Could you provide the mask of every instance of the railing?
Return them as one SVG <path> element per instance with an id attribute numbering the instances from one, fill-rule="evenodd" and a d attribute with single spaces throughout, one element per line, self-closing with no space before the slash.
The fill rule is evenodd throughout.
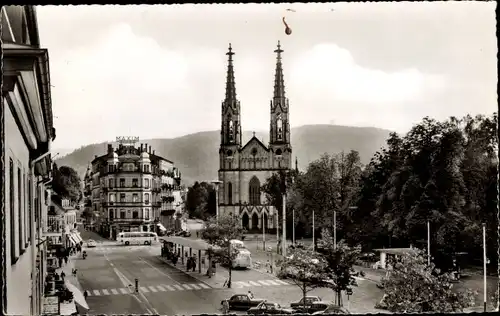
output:
<path id="1" fill-rule="evenodd" d="M 128 189 L 147 189 L 145 190 L 151 189 L 151 186 L 145 186 L 133 185 L 129 186 L 123 185 L 125 186 L 118 186 L 106 187 L 106 190 L 111 190 Z"/>
<path id="2" fill-rule="evenodd" d="M 139 218 L 118 218 L 110 219 L 110 222 L 113 223 L 140 223 L 152 221 L 152 219 L 150 218 L 146 218 L 143 217 Z"/>

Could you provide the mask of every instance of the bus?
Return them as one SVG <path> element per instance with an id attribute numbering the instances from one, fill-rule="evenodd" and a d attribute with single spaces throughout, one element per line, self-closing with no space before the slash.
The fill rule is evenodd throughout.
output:
<path id="1" fill-rule="evenodd" d="M 238 254 L 236 258 L 233 260 L 232 264 L 232 268 L 243 268 L 247 269 L 252 267 L 252 263 L 251 252 L 247 249 L 242 241 L 234 239 L 230 241 L 231 245 L 233 248 L 238 250 Z"/>
<path id="2" fill-rule="evenodd" d="M 156 233 L 152 232 L 122 232 L 118 234 L 117 239 L 118 242 L 127 246 L 132 244 L 147 245 L 152 245 L 152 243 L 158 241 L 158 237 Z"/>

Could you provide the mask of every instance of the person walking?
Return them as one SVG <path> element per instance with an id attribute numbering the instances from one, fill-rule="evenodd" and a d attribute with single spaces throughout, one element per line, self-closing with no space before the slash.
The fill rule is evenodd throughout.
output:
<path id="1" fill-rule="evenodd" d="M 58 258 L 59 268 L 61 268 L 63 264 L 63 260 L 62 256 L 59 256 Z"/>
<path id="2" fill-rule="evenodd" d="M 65 263 L 67 266 L 68 262 L 68 258 L 69 259 L 67 254 L 64 258 Z"/>
<path id="3" fill-rule="evenodd" d="M 86 289 L 83 294 L 84 294 L 84 298 L 87 299 L 88 295 L 88 291 Z"/>
<path id="4" fill-rule="evenodd" d="M 228 314 L 229 312 L 229 304 L 228 300 L 224 300 L 222 303 L 222 313 L 224 314 Z"/>
<path id="5" fill-rule="evenodd" d="M 250 299 L 254 299 L 254 296 L 252 292 L 251 291 L 250 289 L 248 292 L 248 296 Z"/>
<path id="6" fill-rule="evenodd" d="M 61 273 L 61 278 L 63 282 L 65 279 L 65 274 L 63 270 Z"/>

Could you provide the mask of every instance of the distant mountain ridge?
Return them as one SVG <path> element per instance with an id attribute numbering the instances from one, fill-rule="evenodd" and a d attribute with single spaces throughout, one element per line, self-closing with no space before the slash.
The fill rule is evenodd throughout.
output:
<path id="1" fill-rule="evenodd" d="M 343 151 L 357 150 L 360 154 L 361 159 L 364 164 L 368 163 L 375 152 L 385 146 L 390 130 L 368 127 L 354 127 L 323 124 L 325 125 L 308 125 L 292 128 L 291 133 L 293 153 L 293 157 L 297 157 L 300 170 L 304 170 L 310 162 L 316 160 L 325 152 L 333 154 Z M 184 184 L 190 185 L 196 181 L 203 181 L 216 179 L 219 166 L 219 158 L 220 130 L 195 133 L 175 138 L 165 139 L 155 139 L 141 140 L 140 142 L 149 144 L 157 154 L 172 161 L 181 171 Z M 56 162 L 59 166 L 66 165 L 74 168 L 83 179 L 88 164 L 97 156 L 105 154 L 107 150 L 107 144 L 112 143 L 115 147 L 117 142 L 105 142 L 83 146 L 64 156 L 56 158 Z M 256 132 L 255 136 L 267 145 L 269 135 L 268 132 Z M 242 136 L 244 145 L 253 136 L 253 132 L 245 131 Z"/>

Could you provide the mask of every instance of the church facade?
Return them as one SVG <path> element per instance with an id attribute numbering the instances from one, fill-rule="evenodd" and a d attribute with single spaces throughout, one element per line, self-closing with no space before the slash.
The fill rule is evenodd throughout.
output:
<path id="1" fill-rule="evenodd" d="M 273 95 L 270 101 L 270 119 L 269 144 L 265 145 L 254 135 L 246 144 L 242 144 L 242 126 L 240 102 L 237 98 L 236 91 L 233 61 L 234 52 L 229 44 L 228 57 L 228 63 L 225 98 L 221 108 L 221 140 L 219 152 L 220 162 L 218 177 L 220 182 L 218 199 L 219 207 L 219 214 L 229 214 L 240 217 L 242 226 L 248 229 L 255 230 L 265 228 L 276 228 L 277 213 L 274 207 L 268 204 L 262 191 L 261 187 L 272 174 L 282 170 L 290 170 L 292 161 L 292 148 L 290 139 L 289 104 L 288 100 L 285 96 L 285 88 L 281 55 L 283 51 L 278 41 L 278 48 L 274 51 L 277 55 Z"/>

